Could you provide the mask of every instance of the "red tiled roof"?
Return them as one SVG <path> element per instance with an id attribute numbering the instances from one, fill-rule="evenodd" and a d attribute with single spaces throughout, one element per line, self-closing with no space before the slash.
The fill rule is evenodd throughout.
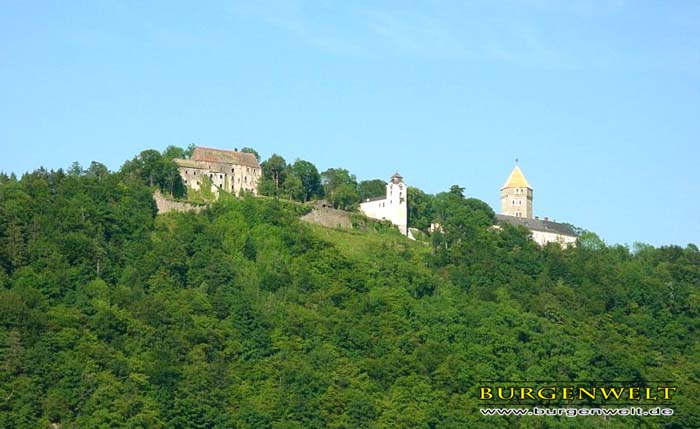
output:
<path id="1" fill-rule="evenodd" d="M 190 159 L 196 161 L 212 162 L 225 163 L 250 167 L 259 169 L 260 165 L 253 154 L 244 152 L 217 149 L 202 147 L 196 147 Z"/>

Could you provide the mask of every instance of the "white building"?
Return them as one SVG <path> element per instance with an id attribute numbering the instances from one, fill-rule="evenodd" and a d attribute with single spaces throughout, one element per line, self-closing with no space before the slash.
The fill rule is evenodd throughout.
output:
<path id="1" fill-rule="evenodd" d="M 402 234 L 408 235 L 407 220 L 407 187 L 402 177 L 397 171 L 390 179 L 386 187 L 386 196 L 377 198 L 368 199 L 360 204 L 360 210 L 368 217 L 381 220 L 388 220 L 393 224 L 397 226 Z"/>
<path id="2" fill-rule="evenodd" d="M 577 238 L 576 234 L 569 225 L 551 221 L 547 218 L 539 219 L 539 217 L 531 218 L 520 217 L 498 214 L 496 216 L 498 223 L 508 223 L 512 225 L 520 225 L 530 230 L 533 240 L 540 245 L 543 246 L 551 242 L 559 243 L 562 247 L 575 246 Z"/>

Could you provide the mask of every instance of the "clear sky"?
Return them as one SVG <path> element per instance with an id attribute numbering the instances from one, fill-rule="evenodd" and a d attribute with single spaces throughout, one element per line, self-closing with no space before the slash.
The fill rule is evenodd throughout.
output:
<path id="1" fill-rule="evenodd" d="M 223 148 L 255 147 L 264 158 L 278 152 L 290 162 L 297 158 L 312 160 L 319 168 L 345 167 L 361 179 L 384 178 L 399 170 L 409 184 L 434 194 L 459 183 L 469 194 L 499 209 L 499 190 L 517 159 L 535 191 L 534 214 L 569 222 L 598 233 L 607 243 L 700 244 L 700 174 L 700 1 L 590 1 L 586 0 L 456 1 L 254 1 L 244 2 L 42 1 L 0 0 L 0 171 L 21 173 L 42 166 L 55 169 L 97 160 L 114 170 L 143 149 L 192 144 Z"/>

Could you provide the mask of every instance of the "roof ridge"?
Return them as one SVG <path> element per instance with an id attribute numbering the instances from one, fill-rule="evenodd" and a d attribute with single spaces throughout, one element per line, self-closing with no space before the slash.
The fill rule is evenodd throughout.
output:
<path id="1" fill-rule="evenodd" d="M 226 152 L 238 152 L 240 151 L 224 149 L 216 148 L 201 146 L 196 146 L 195 149 L 199 148 L 200 149 L 210 150 Z M 241 152 L 239 153 L 243 153 L 245 152 Z"/>
<path id="2" fill-rule="evenodd" d="M 209 162 L 223 162 L 233 164 L 243 165 L 255 168 L 260 168 L 260 165 L 254 154 L 248 152 L 244 152 L 233 150 L 212 148 L 201 146 L 196 146 L 191 158 L 191 159 Z"/>

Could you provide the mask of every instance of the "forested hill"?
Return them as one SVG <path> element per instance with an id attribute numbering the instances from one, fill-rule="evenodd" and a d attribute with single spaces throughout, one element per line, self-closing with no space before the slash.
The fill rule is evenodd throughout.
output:
<path id="1" fill-rule="evenodd" d="M 700 428 L 700 289 L 700 254 L 695 246 L 630 249 L 606 245 L 592 234 L 582 236 L 576 248 L 537 247 L 522 228 L 492 229 L 494 214 L 486 204 L 452 192 L 444 197 L 444 231 L 429 243 L 411 242 L 385 226 L 370 222 L 354 231 L 336 231 L 299 222 L 304 205 L 267 198 L 222 198 L 200 213 L 156 214 L 150 182 L 123 171 L 112 173 L 96 164 L 86 171 L 39 171 L 16 178 L 0 177 L 0 428 L 528 428 Z M 475 387 L 483 380 L 626 380 L 634 382 L 669 380 L 679 387 L 672 404 L 674 418 L 514 418 L 480 417 Z"/>

